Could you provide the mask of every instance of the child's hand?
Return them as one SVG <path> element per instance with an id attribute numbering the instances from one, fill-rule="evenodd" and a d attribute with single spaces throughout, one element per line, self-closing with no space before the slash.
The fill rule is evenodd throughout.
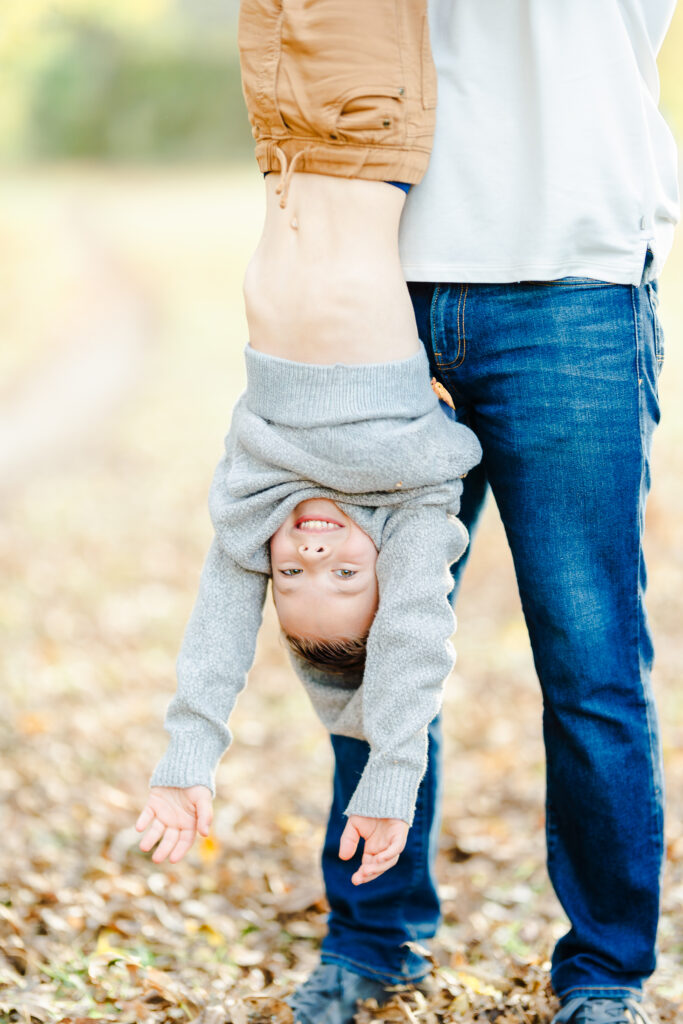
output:
<path id="1" fill-rule="evenodd" d="M 151 787 L 148 800 L 136 823 L 136 828 L 140 833 L 150 826 L 149 830 L 139 843 L 140 849 L 146 852 L 162 839 L 151 859 L 156 863 L 163 861 L 168 854 L 170 863 L 178 862 L 191 847 L 197 831 L 203 836 L 208 836 L 213 816 L 211 791 L 205 786 L 197 785 L 188 788 L 166 787 Z"/>
<path id="2" fill-rule="evenodd" d="M 389 818 L 374 818 L 350 814 L 340 840 L 339 857 L 344 860 L 350 859 L 355 854 L 360 837 L 364 837 L 365 843 L 361 866 L 351 878 L 352 884 L 357 885 L 370 881 L 395 865 L 405 845 L 410 825 L 401 819 Z"/>

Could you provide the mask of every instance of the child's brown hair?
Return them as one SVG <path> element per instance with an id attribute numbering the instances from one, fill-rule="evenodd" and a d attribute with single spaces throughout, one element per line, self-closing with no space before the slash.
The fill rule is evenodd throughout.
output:
<path id="1" fill-rule="evenodd" d="M 349 669 L 363 669 L 365 664 L 367 641 L 367 636 L 359 637 L 340 637 L 329 639 L 314 639 L 287 634 L 283 631 L 283 636 L 291 650 L 297 655 L 315 667 L 327 672 L 334 671 L 342 672 Z"/>

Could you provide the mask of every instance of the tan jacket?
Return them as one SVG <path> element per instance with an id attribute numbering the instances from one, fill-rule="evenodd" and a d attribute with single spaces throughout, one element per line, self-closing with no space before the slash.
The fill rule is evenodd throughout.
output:
<path id="1" fill-rule="evenodd" d="M 418 183 L 425 173 L 431 150 L 434 129 L 437 87 L 436 71 L 431 55 L 426 0 L 241 0 L 238 37 L 243 91 L 256 145 L 256 158 L 261 172 L 281 170 L 282 206 L 293 170 L 350 177 Z"/>

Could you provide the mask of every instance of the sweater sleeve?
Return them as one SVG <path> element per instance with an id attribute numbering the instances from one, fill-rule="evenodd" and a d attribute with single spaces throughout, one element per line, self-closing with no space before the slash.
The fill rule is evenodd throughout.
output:
<path id="1" fill-rule="evenodd" d="M 455 627 L 455 618 L 447 597 L 453 585 L 448 566 L 463 554 L 468 542 L 467 530 L 458 519 L 438 507 L 397 511 L 386 525 L 376 568 L 379 587 L 379 606 L 369 634 L 363 684 L 363 729 L 370 748 L 369 759 L 345 813 L 376 817 L 395 817 L 412 824 L 418 788 L 426 768 L 428 744 L 427 727 L 441 709 L 444 683 L 456 659 L 450 639 Z"/>
<path id="2" fill-rule="evenodd" d="M 168 707 L 164 723 L 170 739 L 166 752 L 155 768 L 149 785 L 187 788 L 197 784 L 206 785 L 215 796 L 215 773 L 218 762 L 233 739 L 227 722 L 253 662 L 257 634 L 261 622 L 268 578 L 266 574 L 243 569 L 227 553 L 215 536 L 202 569 L 197 598 L 184 635 L 177 661 L 177 690 Z"/>

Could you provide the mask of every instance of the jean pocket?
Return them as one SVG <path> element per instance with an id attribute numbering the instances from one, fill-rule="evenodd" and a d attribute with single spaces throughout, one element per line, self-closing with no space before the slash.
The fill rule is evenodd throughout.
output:
<path id="1" fill-rule="evenodd" d="M 663 365 L 665 352 L 665 342 L 664 333 L 658 313 L 659 301 L 656 289 L 652 283 L 647 283 L 645 286 L 653 319 L 654 337 L 654 347 L 658 371 L 660 371 Z"/>

